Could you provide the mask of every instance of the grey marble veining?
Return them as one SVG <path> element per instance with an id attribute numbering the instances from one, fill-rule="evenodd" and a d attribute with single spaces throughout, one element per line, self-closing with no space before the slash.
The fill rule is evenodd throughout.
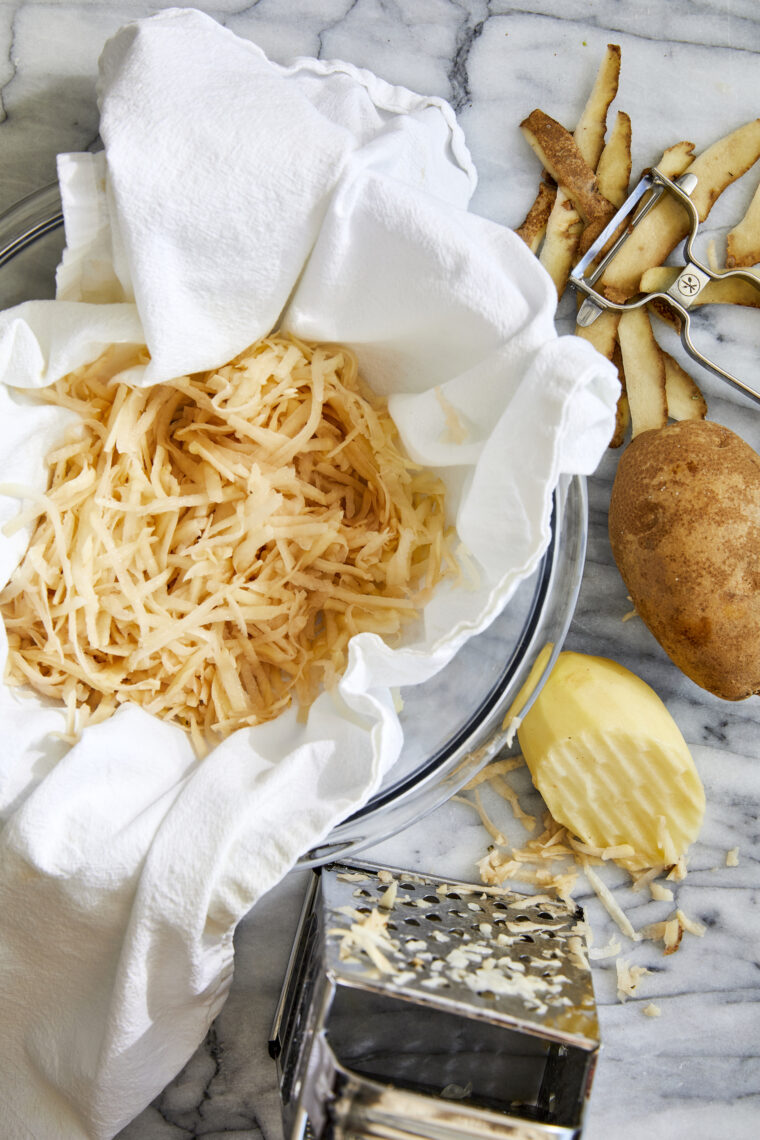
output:
<path id="1" fill-rule="evenodd" d="M 472 209 L 507 225 L 518 225 L 535 191 L 538 166 L 519 133 L 518 122 L 536 105 L 574 125 L 606 42 L 622 44 L 623 65 L 618 102 L 633 118 L 634 169 L 653 163 L 667 144 L 686 137 L 699 148 L 760 112 L 760 7 L 755 0 L 535 0 L 524 7 L 499 0 L 220 0 L 204 9 L 281 62 L 300 54 L 345 58 L 393 82 L 449 99 L 457 110 L 481 178 Z M 709 798 L 706 822 L 686 880 L 677 890 L 678 905 L 708 927 L 704 939 L 686 937 L 678 954 L 664 959 L 651 943 L 623 946 L 623 956 L 650 969 L 635 1000 L 616 1000 L 613 958 L 594 964 L 604 1044 L 585 1134 L 586 1140 L 750 1140 L 760 1134 L 760 823 L 760 697 L 734 705 L 710 697 L 679 674 L 639 620 L 621 621 L 631 606 L 610 554 L 606 530 L 607 505 L 617 457 L 608 454 L 589 484 L 590 533 L 583 587 L 567 646 L 613 657 L 643 676 L 663 697 L 693 749 Z M 295 872 L 242 922 L 236 936 L 237 963 L 232 993 L 205 1042 L 170 1086 L 121 1133 L 122 1140 L 184 1140 L 193 1137 L 279 1140 L 281 1133 L 274 1067 L 266 1054 L 266 1038 L 305 880 Z M 0 2 L 0 210 L 54 178 L 56 152 L 97 146 L 96 67 L 103 40 L 124 22 L 170 6 L 114 0 Z M 472 879 L 488 839 L 473 812 L 453 802 L 367 854 L 375 860 Z M 757 379 L 758 313 L 706 314 L 699 324 L 700 345 L 728 366 Z M 760 449 L 760 413 L 746 400 L 700 372 L 711 414 Z M 705 232 L 717 242 L 746 206 L 757 179 L 750 175 L 726 192 Z M 606 874 L 636 926 L 665 917 L 673 904 L 650 902 L 623 887 L 625 877 L 612 869 Z M 580 890 L 598 945 L 604 945 L 615 929 L 594 896 Z M 648 1019 L 641 1010 L 651 1000 L 662 1007 L 661 1018 Z M 739 866 L 725 867 L 726 850 L 740 847 Z M 507 812 L 502 823 L 512 840 L 521 838 Z M 538 800 L 523 786 L 526 807 Z"/>

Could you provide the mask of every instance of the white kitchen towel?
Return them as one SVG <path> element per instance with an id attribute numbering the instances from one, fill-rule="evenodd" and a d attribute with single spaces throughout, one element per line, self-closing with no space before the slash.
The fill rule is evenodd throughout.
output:
<path id="1" fill-rule="evenodd" d="M 274 722 L 237 732 L 199 762 L 182 731 L 128 705 L 69 748 L 59 740 L 63 713 L 0 685 L 0 916 L 0 1092 L 6 1137 L 109 1138 L 148 1103 L 189 1057 L 224 1000 L 232 970 L 232 938 L 236 922 L 306 851 L 373 794 L 404 743 L 390 688 L 425 681 L 504 608 L 519 581 L 534 570 L 548 542 L 551 497 L 560 473 L 593 471 L 612 431 L 616 372 L 583 341 L 554 334 L 554 286 L 516 235 L 466 211 L 476 177 L 461 133 L 447 104 L 396 88 L 347 64 L 302 60 L 282 68 L 199 12 L 172 9 L 122 30 L 103 50 L 100 86 L 103 155 L 62 156 L 59 167 L 67 240 L 55 301 L 27 303 L 0 315 L 0 466 L 6 479 L 44 490 L 46 453 L 67 418 L 56 409 L 38 407 L 24 390 L 48 384 L 115 342 L 148 344 L 151 363 L 123 378 L 145 385 L 223 363 L 276 325 L 308 338 L 349 343 L 370 385 L 386 395 L 408 451 L 446 480 L 449 511 L 481 577 L 478 587 L 439 589 L 407 644 L 393 651 L 372 634 L 355 638 L 338 692 L 320 695 L 303 725 L 291 710 Z M 12 574 L 29 535 L 0 536 L 0 584 Z M 14 517 L 19 503 L 0 495 L 0 523 Z M 452 439 L 446 410 L 453 408 L 462 430 Z"/>

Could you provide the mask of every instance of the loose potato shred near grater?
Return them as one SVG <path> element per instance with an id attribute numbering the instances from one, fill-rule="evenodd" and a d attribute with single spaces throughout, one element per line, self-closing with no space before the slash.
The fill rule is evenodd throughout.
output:
<path id="1" fill-rule="evenodd" d="M 697 260 L 692 248 L 699 228 L 699 215 L 691 197 L 698 181 L 695 175 L 686 173 L 674 182 L 655 168 L 645 174 L 622 206 L 570 274 L 569 283 L 586 297 L 578 311 L 577 324 L 583 327 L 588 326 L 605 310 L 620 312 L 641 307 L 656 299 L 661 300 L 673 310 L 679 319 L 681 340 L 685 349 L 694 360 L 760 404 L 760 393 L 709 359 L 697 349 L 691 338 L 691 309 L 706 285 L 713 281 L 737 278 L 749 283 L 760 291 L 760 278 L 751 271 L 741 269 L 714 271 Z M 684 256 L 687 263 L 667 290 L 643 294 L 623 303 L 615 303 L 593 288 L 612 260 L 639 224 L 666 192 L 682 205 L 688 215 L 690 228 L 684 243 Z M 602 260 L 595 264 L 602 253 Z"/>
<path id="2" fill-rule="evenodd" d="M 272 1030 L 270 1053 L 277 1061 L 285 1134 L 288 1140 L 453 1140 L 462 1136 L 479 1140 L 577 1140 L 599 1049 L 599 1031 L 589 966 L 585 954 L 583 911 L 561 902 L 369 865 L 330 864 L 312 874 Z"/>

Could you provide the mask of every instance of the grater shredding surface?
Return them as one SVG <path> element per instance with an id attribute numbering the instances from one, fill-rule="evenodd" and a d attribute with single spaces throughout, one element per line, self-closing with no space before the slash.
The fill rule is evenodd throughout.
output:
<path id="1" fill-rule="evenodd" d="M 450 1009 L 475 1017 L 589 1048 L 598 1046 L 599 1030 L 585 949 L 585 926 L 580 908 L 540 896 L 536 902 L 529 896 L 401 871 L 366 866 L 360 870 L 339 869 L 323 883 L 324 903 L 329 912 L 325 952 L 327 968 L 345 985 L 359 984 L 370 989 L 377 985 L 403 999 Z M 361 948 L 362 931 L 377 912 L 384 921 L 376 944 L 387 964 L 380 969 Z"/>

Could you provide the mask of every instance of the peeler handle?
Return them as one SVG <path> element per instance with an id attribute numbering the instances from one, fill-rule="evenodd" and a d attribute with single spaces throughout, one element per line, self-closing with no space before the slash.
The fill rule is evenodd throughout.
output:
<path id="1" fill-rule="evenodd" d="M 699 351 L 691 339 L 690 331 L 691 321 L 689 310 L 677 304 L 673 304 L 673 298 L 667 298 L 681 316 L 680 331 L 680 338 L 685 349 L 691 357 L 714 374 L 727 382 L 760 405 L 760 393 L 737 377 L 722 368 Z"/>

